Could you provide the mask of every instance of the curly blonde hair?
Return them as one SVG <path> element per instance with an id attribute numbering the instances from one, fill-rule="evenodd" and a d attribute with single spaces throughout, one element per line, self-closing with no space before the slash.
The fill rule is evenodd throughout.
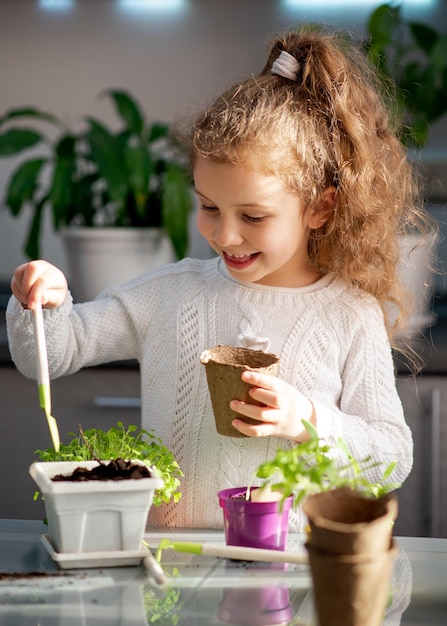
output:
<path id="1" fill-rule="evenodd" d="M 398 138 L 398 129 L 388 102 L 392 102 L 377 73 L 368 63 L 360 48 L 344 33 L 331 33 L 315 27 L 307 27 L 289 33 L 272 41 L 266 65 L 260 74 L 239 82 L 228 89 L 201 113 L 185 135 L 178 134 L 179 141 L 188 147 L 192 169 L 199 155 L 217 162 L 238 163 L 282 179 L 287 189 L 304 199 L 308 210 L 315 209 L 322 192 L 331 187 L 336 189 L 333 209 L 323 227 L 309 231 L 309 257 L 320 272 L 331 272 L 345 280 L 348 284 L 365 290 L 377 298 L 383 309 L 390 338 L 402 328 L 411 311 L 408 294 L 399 280 L 398 265 L 400 256 L 398 236 L 405 233 L 427 233 L 434 229 L 422 207 L 417 176 L 407 157 L 406 150 Z M 283 49 L 299 61 L 298 79 L 294 81 L 271 73 L 272 65 Z M 398 315 L 390 316 L 390 307 L 398 311 Z"/>

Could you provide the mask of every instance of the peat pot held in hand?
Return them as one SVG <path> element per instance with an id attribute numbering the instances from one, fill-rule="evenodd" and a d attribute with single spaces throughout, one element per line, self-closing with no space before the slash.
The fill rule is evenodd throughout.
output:
<path id="1" fill-rule="evenodd" d="M 82 462 L 35 462 L 29 467 L 31 476 L 38 486 L 44 499 L 45 509 L 51 541 L 56 551 L 63 553 L 118 551 L 131 551 L 140 549 L 147 522 L 147 516 L 153 499 L 154 491 L 163 486 L 163 480 L 157 476 L 140 461 L 126 462 L 129 467 L 144 468 L 137 473 L 145 477 L 99 480 L 92 480 L 90 476 L 82 480 L 53 480 L 58 475 L 69 477 L 78 468 L 89 470 L 100 467 L 97 461 L 84 461 Z M 100 466 L 108 466 L 113 462 L 105 461 Z"/>
<path id="2" fill-rule="evenodd" d="M 232 426 L 232 421 L 236 418 L 242 418 L 242 416 L 231 409 L 229 405 L 231 400 L 235 399 L 254 404 L 259 404 L 248 395 L 251 385 L 241 380 L 241 373 L 246 370 L 265 373 L 276 377 L 279 366 L 279 357 L 274 354 L 252 349 L 223 345 L 219 345 L 203 352 L 200 358 L 201 363 L 205 365 L 208 385 L 217 432 L 222 435 L 233 437 L 246 437 Z M 244 416 L 244 421 L 253 424 L 260 423 Z"/>
<path id="3" fill-rule="evenodd" d="M 292 496 L 283 501 L 254 501 L 246 499 L 247 487 L 239 487 L 223 490 L 218 493 L 219 503 L 223 511 L 225 540 L 227 545 L 231 545 L 278 550 L 285 550 L 287 539 L 289 514 L 292 504 Z M 257 491 L 254 487 L 251 492 Z"/>

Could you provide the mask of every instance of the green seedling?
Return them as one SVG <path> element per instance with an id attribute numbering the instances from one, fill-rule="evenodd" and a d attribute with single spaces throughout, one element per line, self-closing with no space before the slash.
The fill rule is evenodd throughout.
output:
<path id="1" fill-rule="evenodd" d="M 179 623 L 180 613 L 183 603 L 180 602 L 181 596 L 179 589 L 171 586 L 162 589 L 153 587 L 153 585 L 143 585 L 143 598 L 147 624 L 158 623 L 165 625 L 171 624 L 175 626 Z M 181 575 L 176 567 L 170 573 L 171 578 L 179 577 Z"/>
<path id="2" fill-rule="evenodd" d="M 81 426 L 79 435 L 68 433 L 74 438 L 67 444 L 61 443 L 58 452 L 53 447 L 45 450 L 36 450 L 35 452 L 43 462 L 56 461 L 71 461 L 75 462 L 89 460 L 105 461 L 119 458 L 143 461 L 146 465 L 151 466 L 164 482 L 164 486 L 155 492 L 153 503 L 156 507 L 172 500 L 177 503 L 181 496 L 179 489 L 180 485 L 180 480 L 183 474 L 174 456 L 152 432 L 143 429 L 139 430 L 136 426 L 132 425 L 125 427 L 121 421 L 115 426 L 106 431 L 94 428 L 83 431 Z"/>
<path id="3" fill-rule="evenodd" d="M 282 493 L 282 501 L 293 495 L 293 506 L 297 507 L 307 495 L 343 487 L 358 491 L 369 497 L 374 497 L 378 498 L 400 487 L 400 483 L 393 483 L 388 480 L 398 463 L 392 462 L 386 467 L 379 481 L 371 482 L 368 478 L 368 473 L 380 465 L 369 457 L 359 461 L 354 458 L 345 441 L 341 437 L 333 447 L 320 439 L 314 426 L 310 422 L 302 421 L 309 435 L 309 440 L 300 444 L 288 450 L 278 449 L 273 459 L 263 463 L 258 467 L 254 477 L 264 480 L 262 486 L 270 485 L 271 490 Z"/>

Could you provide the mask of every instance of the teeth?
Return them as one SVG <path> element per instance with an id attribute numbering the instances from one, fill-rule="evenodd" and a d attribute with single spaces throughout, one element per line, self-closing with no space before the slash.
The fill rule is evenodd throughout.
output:
<path id="1" fill-rule="evenodd" d="M 243 258 L 247 256 L 250 256 L 248 255 L 239 255 L 227 253 L 229 257 L 230 256 L 234 258 L 238 258 L 237 259 Z"/>

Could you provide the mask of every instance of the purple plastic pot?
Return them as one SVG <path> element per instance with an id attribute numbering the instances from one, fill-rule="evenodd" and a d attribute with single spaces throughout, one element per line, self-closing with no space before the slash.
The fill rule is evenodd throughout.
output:
<path id="1" fill-rule="evenodd" d="M 227 545 L 231 545 L 279 550 L 285 550 L 287 538 L 289 513 L 292 503 L 292 497 L 287 498 L 282 504 L 278 502 L 253 502 L 245 500 L 246 487 L 238 487 L 219 491 L 218 496 L 220 505 L 223 510 L 225 539 Z M 245 497 L 238 498 L 238 494 Z"/>

